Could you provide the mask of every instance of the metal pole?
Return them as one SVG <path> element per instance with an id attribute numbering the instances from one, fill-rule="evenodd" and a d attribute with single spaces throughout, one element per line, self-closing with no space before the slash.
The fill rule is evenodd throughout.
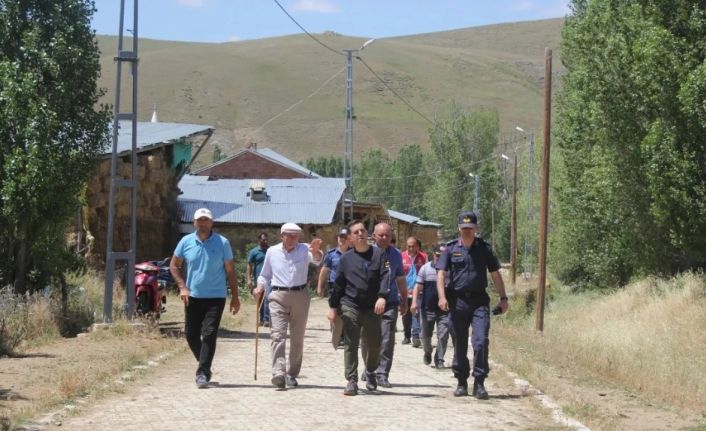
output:
<path id="1" fill-rule="evenodd" d="M 543 145 L 541 188 L 540 217 L 540 227 L 539 250 L 538 256 L 539 260 L 539 275 L 537 283 L 537 297 L 536 301 L 537 305 L 536 326 L 536 331 L 543 331 L 544 307 L 545 301 L 546 266 L 547 244 L 548 201 L 549 185 L 550 147 L 551 125 L 551 85 L 552 63 L 552 53 L 551 49 L 545 48 L 545 75 Z"/>
<path id="2" fill-rule="evenodd" d="M 527 197 L 526 220 L 524 251 L 523 264 L 525 276 L 527 279 L 531 276 L 532 270 L 531 260 L 532 248 L 531 242 L 532 210 L 533 180 L 533 132 L 530 132 L 528 139 L 528 161 L 527 184 Z"/>
<path id="3" fill-rule="evenodd" d="M 512 200 L 511 230 L 511 277 L 512 285 L 516 285 L 517 259 L 517 155 L 515 152 L 513 160 L 513 177 Z"/>
<path id="4" fill-rule="evenodd" d="M 343 51 L 346 53 L 347 61 L 346 96 L 346 114 L 345 137 L 344 162 L 344 176 L 346 183 L 346 191 L 345 195 L 350 199 L 350 220 L 353 220 L 353 195 L 352 184 L 353 166 L 352 162 L 353 120 L 353 104 L 352 95 L 353 79 L 352 56 L 353 52 L 357 52 L 358 50 L 349 49 Z M 344 213 L 344 208 L 342 205 L 342 217 Z"/>

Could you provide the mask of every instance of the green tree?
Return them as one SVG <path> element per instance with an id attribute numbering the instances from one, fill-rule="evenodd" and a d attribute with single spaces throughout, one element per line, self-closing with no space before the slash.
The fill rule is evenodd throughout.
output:
<path id="1" fill-rule="evenodd" d="M 6 254 L 0 265 L 0 284 L 12 283 L 19 293 L 43 285 L 74 265 L 74 260 L 68 257 L 64 237 L 70 218 L 79 206 L 79 194 L 107 143 L 107 129 L 110 113 L 106 106 L 96 107 L 102 93 L 95 84 L 100 72 L 98 47 L 89 21 L 95 9 L 92 1 L 70 0 L 0 0 L 0 117 L 4 118 L 0 125 L 0 235 Z"/>
<path id="2" fill-rule="evenodd" d="M 225 156 L 222 151 L 222 150 L 219 145 L 215 144 L 212 156 L 212 163 L 215 163 L 223 159 Z"/>
<path id="3" fill-rule="evenodd" d="M 562 151 L 562 166 L 557 171 L 561 176 L 557 183 L 556 234 L 552 237 L 551 257 L 555 271 L 565 281 L 586 286 L 607 287 L 625 284 L 631 277 L 647 274 L 670 273 L 689 268 L 703 268 L 706 258 L 706 156 L 704 150 L 706 126 L 706 12 L 703 1 L 623 0 L 576 0 L 572 3 L 573 15 L 567 19 L 562 35 L 562 61 L 568 72 L 563 81 L 563 91 L 559 99 L 556 142 Z"/>
<path id="4" fill-rule="evenodd" d="M 462 209 L 473 209 L 474 182 L 469 173 L 478 174 L 481 179 L 479 218 L 485 236 L 490 237 L 492 205 L 500 198 L 502 191 L 502 181 L 498 171 L 495 151 L 498 144 L 498 113 L 493 110 L 481 110 L 469 112 L 454 104 L 447 119 L 438 123 L 430 129 L 431 153 L 428 158 L 427 173 L 434 181 L 429 183 L 424 198 L 427 208 L 426 217 L 444 224 L 447 235 L 454 235 L 457 223 L 456 217 Z"/>
<path id="5" fill-rule="evenodd" d="M 393 163 L 389 155 L 379 149 L 376 148 L 372 149 L 368 149 L 353 166 L 353 189 L 356 200 L 378 203 L 382 203 L 389 206 L 388 201 L 392 195 L 393 186 L 392 188 L 393 181 L 390 177 L 395 175 Z"/>
<path id="6" fill-rule="evenodd" d="M 391 196 L 388 201 L 389 208 L 420 217 L 426 217 L 426 206 L 424 200 L 424 191 L 430 183 L 430 178 L 426 175 L 425 156 L 421 148 L 418 144 L 410 144 L 402 147 L 399 151 L 394 161 L 390 172 L 394 174 L 392 181 L 393 186 Z"/>

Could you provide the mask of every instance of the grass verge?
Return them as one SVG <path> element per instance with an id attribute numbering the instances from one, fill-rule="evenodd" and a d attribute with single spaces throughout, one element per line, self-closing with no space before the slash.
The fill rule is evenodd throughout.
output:
<path id="1" fill-rule="evenodd" d="M 706 278 L 701 274 L 688 273 L 668 280 L 649 278 L 608 294 L 555 292 L 545 311 L 544 333 L 534 332 L 534 314 L 521 298 L 514 298 L 512 312 L 494 325 L 492 341 L 498 346 L 492 353 L 494 357 L 528 379 L 545 392 L 563 401 L 565 412 L 598 429 L 620 429 L 625 414 L 617 408 L 609 415 L 599 399 L 609 394 L 599 393 L 597 399 L 585 396 L 580 391 L 562 390 L 558 379 L 570 379 L 575 383 L 625 391 L 646 402 L 685 411 L 693 418 L 706 419 L 706 335 L 703 329 L 706 325 Z"/>

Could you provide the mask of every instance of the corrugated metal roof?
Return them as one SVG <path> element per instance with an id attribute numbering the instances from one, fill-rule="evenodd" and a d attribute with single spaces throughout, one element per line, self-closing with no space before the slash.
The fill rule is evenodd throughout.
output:
<path id="1" fill-rule="evenodd" d="M 320 175 L 293 161 L 287 158 L 273 150 L 269 148 L 265 148 L 261 149 L 257 149 L 256 152 L 279 163 L 287 166 L 304 174 L 309 175 L 315 177 L 320 177 Z"/>
<path id="2" fill-rule="evenodd" d="M 424 226 L 441 227 L 444 225 L 440 224 L 423 220 L 416 216 L 411 215 L 396 211 L 392 210 L 387 210 L 390 217 L 412 224 L 416 224 Z"/>
<path id="3" fill-rule="evenodd" d="M 158 147 L 175 140 L 186 137 L 213 129 L 213 126 L 181 123 L 155 122 L 137 122 L 137 151 L 139 152 Z M 132 141 L 132 126 L 130 121 L 120 121 L 119 126 L 118 143 L 117 150 L 119 154 L 131 151 Z M 110 155 L 112 151 L 112 138 L 105 150 L 104 155 Z M 112 131 L 112 122 L 109 127 Z"/>
<path id="4" fill-rule="evenodd" d="M 201 207 L 208 207 L 212 211 L 215 221 L 227 223 L 260 224 L 281 224 L 287 222 L 307 224 L 330 224 L 333 219 L 337 206 L 345 188 L 345 180 L 338 178 L 270 179 L 261 179 L 268 197 L 267 201 L 254 201 L 248 196 L 252 179 L 223 179 L 211 181 L 206 176 L 185 175 L 178 184 L 183 194 L 178 196 L 179 218 L 181 222 L 191 222 L 195 210 Z"/>

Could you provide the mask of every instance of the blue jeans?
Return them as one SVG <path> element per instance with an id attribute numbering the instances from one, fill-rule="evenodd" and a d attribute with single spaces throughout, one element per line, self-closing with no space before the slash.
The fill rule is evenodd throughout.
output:
<path id="1" fill-rule="evenodd" d="M 271 291 L 271 286 L 268 284 L 266 287 L 264 297 L 263 295 L 263 300 L 262 304 L 260 308 L 260 322 L 270 322 L 270 316 L 269 301 L 268 297 Z"/>
<path id="2" fill-rule="evenodd" d="M 421 330 L 420 329 L 420 325 L 418 313 L 413 315 L 408 311 L 402 318 L 404 337 L 410 339 L 419 339 Z M 407 309 L 410 310 L 412 302 L 412 298 L 408 298 L 408 305 Z"/>

